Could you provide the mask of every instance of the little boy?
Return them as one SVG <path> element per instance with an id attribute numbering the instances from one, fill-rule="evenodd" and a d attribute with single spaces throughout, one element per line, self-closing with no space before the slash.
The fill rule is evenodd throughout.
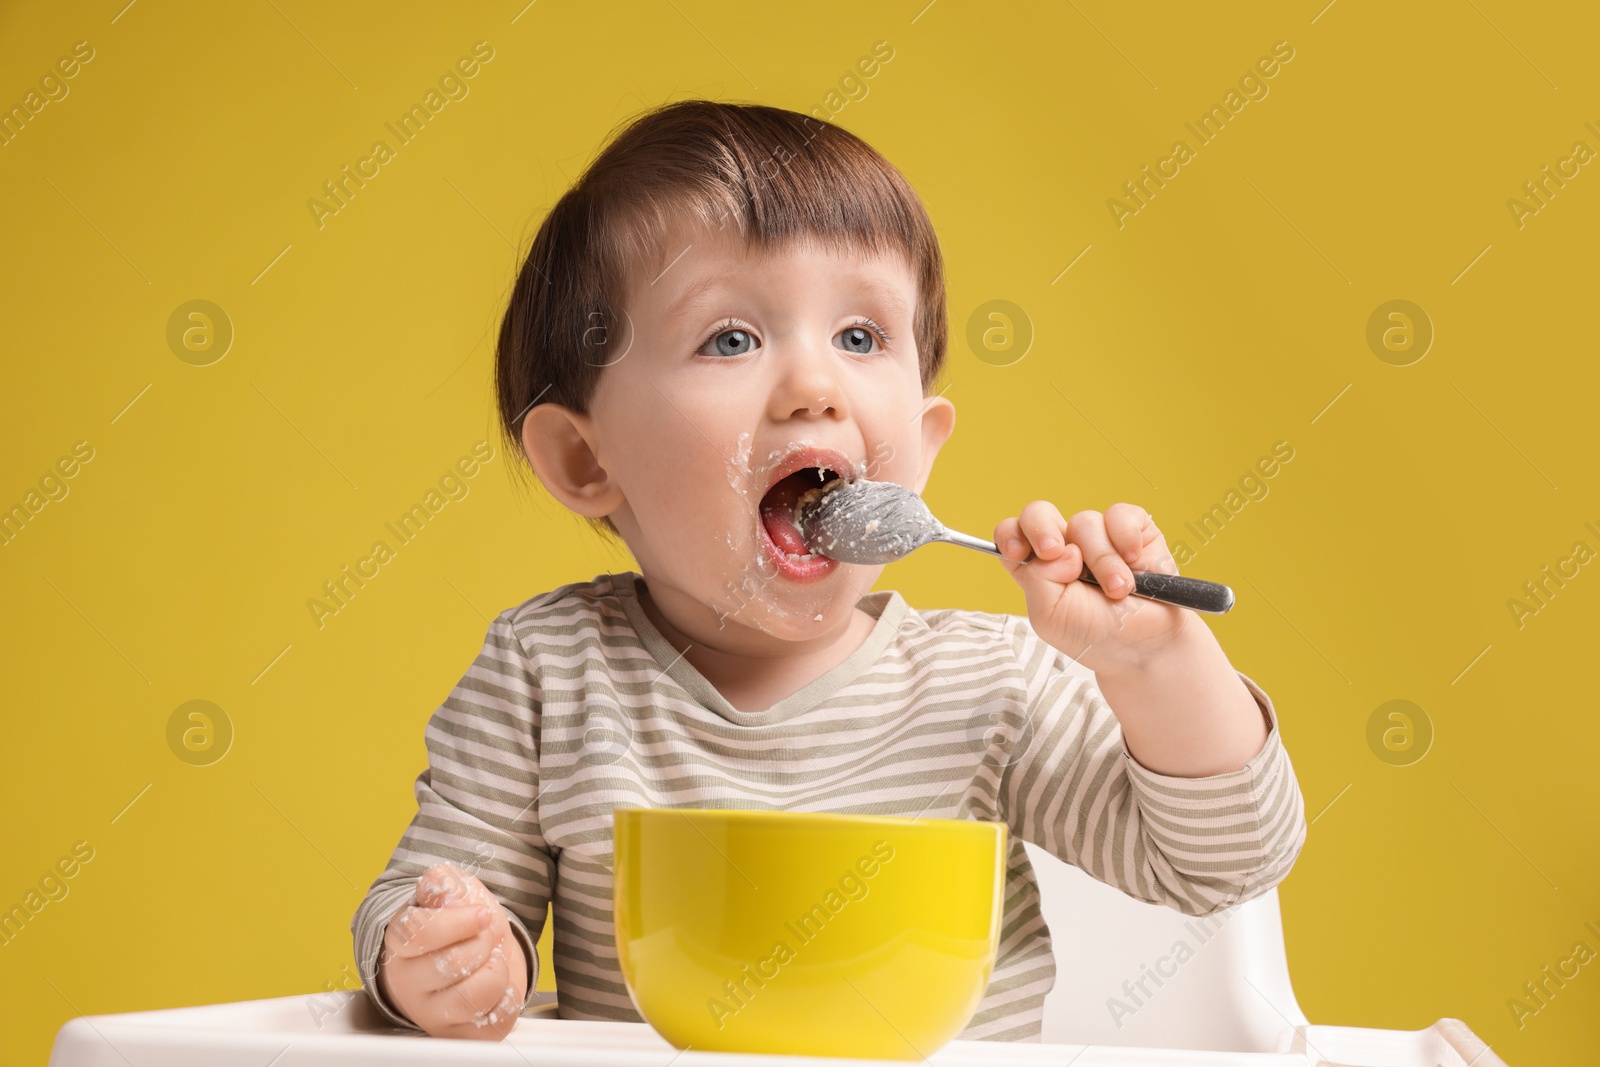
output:
<path id="1" fill-rule="evenodd" d="M 922 491 L 954 423 L 954 405 L 932 389 L 946 354 L 945 294 L 940 249 L 925 209 L 898 170 L 844 129 L 778 108 L 688 101 L 653 110 L 621 132 L 545 218 L 516 282 L 497 345 L 498 406 L 505 435 L 559 503 L 624 542 L 641 569 L 568 584 L 500 613 L 482 650 L 425 729 L 429 766 L 414 783 L 419 810 L 352 920 L 357 960 L 373 1003 L 393 1022 L 441 1036 L 503 1038 L 529 1001 L 540 967 L 534 949 L 550 905 L 560 1017 L 639 1021 L 619 969 L 612 922 L 613 807 L 757 808 L 1004 821 L 1010 832 L 1003 932 L 987 993 L 960 1038 L 1037 1041 L 1055 964 L 1025 840 L 1138 898 L 1201 916 L 1261 895 L 1285 877 L 1305 841 L 1303 802 L 1266 693 L 1231 665 L 1205 623 L 1190 611 L 1128 596 L 1131 570 L 1178 571 L 1161 533 L 1145 510 L 1128 502 L 1066 518 L 1051 502 L 1033 501 L 994 530 L 1007 570 L 1025 592 L 1027 618 L 959 609 L 913 610 L 896 590 L 869 591 L 883 567 L 844 564 L 808 553 L 792 521 L 797 495 L 833 476 L 897 482 Z M 1086 566 L 1100 587 L 1075 580 Z"/>

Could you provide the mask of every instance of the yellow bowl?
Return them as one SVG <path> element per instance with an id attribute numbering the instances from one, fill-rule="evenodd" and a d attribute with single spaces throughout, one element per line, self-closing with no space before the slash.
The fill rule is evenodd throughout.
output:
<path id="1" fill-rule="evenodd" d="M 614 919 L 621 969 L 637 1011 L 665 1038 L 679 1049 L 922 1060 L 966 1027 L 982 999 L 994 964 L 1004 901 L 1006 826 L 999 822 L 758 810 L 615 808 Z"/>

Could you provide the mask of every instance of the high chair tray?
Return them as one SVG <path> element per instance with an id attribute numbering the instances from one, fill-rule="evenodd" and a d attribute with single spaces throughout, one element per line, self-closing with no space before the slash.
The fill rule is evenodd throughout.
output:
<path id="1" fill-rule="evenodd" d="M 552 1017 L 554 1004 L 529 1008 L 505 1042 L 440 1039 L 388 1025 L 359 990 L 76 1018 L 63 1025 L 54 1042 L 48 1067 L 425 1067 L 541 1067 L 558 1064 L 585 1067 L 837 1067 L 886 1061 L 677 1051 L 645 1023 L 567 1021 Z M 1296 1027 L 1285 1051 L 1260 1053 L 954 1040 L 928 1058 L 935 1067 L 1011 1064 L 1090 1067 L 1506 1067 L 1501 1059 L 1458 1020 L 1445 1019 L 1421 1031 L 1400 1031 L 1312 1025 Z"/>

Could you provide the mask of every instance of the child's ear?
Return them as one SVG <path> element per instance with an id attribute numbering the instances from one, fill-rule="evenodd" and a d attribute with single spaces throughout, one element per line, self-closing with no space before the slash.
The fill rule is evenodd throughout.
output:
<path id="1" fill-rule="evenodd" d="M 920 427 L 922 441 L 921 467 L 918 473 L 915 490 L 920 495 L 925 489 L 936 457 L 941 447 L 953 432 L 955 421 L 955 407 L 949 399 L 941 395 L 929 400 L 922 414 Z"/>
<path id="2" fill-rule="evenodd" d="M 553 402 L 532 406 L 525 415 L 521 433 L 524 450 L 540 482 L 567 508 L 585 517 L 596 518 L 608 515 L 624 502 L 621 489 L 599 462 L 593 445 L 595 430 L 589 417 Z"/>

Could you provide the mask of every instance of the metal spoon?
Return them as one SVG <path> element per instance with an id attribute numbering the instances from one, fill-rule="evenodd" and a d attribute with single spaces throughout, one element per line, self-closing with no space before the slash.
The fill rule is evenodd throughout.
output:
<path id="1" fill-rule="evenodd" d="M 916 493 L 897 483 L 837 478 L 802 495 L 796 505 L 796 522 L 810 551 L 847 563 L 876 564 L 894 562 L 927 543 L 943 541 L 1002 557 L 995 543 L 943 527 Z M 1229 586 L 1194 578 L 1155 572 L 1133 571 L 1135 587 L 1133 595 L 1210 614 L 1226 613 L 1234 604 L 1234 594 Z M 1099 585 L 1085 565 L 1079 580 Z M 1035 558 L 1031 551 L 1024 563 Z"/>

